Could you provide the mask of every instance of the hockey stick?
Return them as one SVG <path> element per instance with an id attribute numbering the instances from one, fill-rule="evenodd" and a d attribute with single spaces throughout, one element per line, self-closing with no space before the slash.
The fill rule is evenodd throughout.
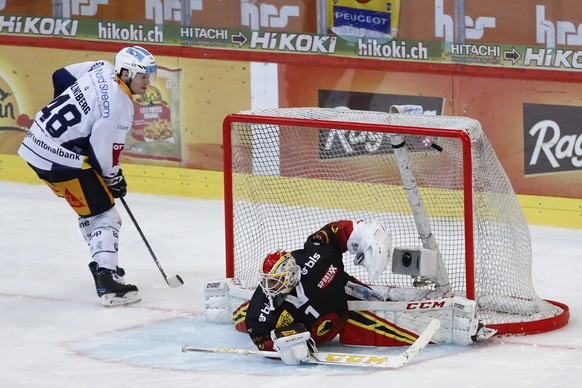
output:
<path id="1" fill-rule="evenodd" d="M 316 351 L 312 352 L 310 358 L 306 363 L 313 364 L 371 367 L 392 369 L 404 366 L 426 347 L 440 327 L 441 324 L 439 319 L 433 319 L 413 344 L 403 352 L 394 356 L 386 356 L 346 353 L 324 352 Z M 180 349 L 184 352 L 199 352 L 226 353 L 274 358 L 278 357 L 276 351 L 265 351 L 250 349 L 222 348 L 218 347 L 214 348 L 198 347 L 185 345 Z"/>
<path id="2" fill-rule="evenodd" d="M 147 240 L 136 220 L 123 197 L 120 197 L 120 199 L 130 217 L 151 255 L 158 268 L 165 280 L 168 285 L 173 288 L 178 287 L 185 283 L 179 275 L 175 275 L 174 277 L 168 278 L 162 268 L 159 262 Z"/>

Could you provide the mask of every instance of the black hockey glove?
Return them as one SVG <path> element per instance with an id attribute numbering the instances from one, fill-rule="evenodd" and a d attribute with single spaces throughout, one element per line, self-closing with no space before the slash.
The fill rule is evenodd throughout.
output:
<path id="1" fill-rule="evenodd" d="M 124 197 L 127 192 L 127 184 L 123 175 L 121 168 L 118 173 L 114 177 L 110 178 L 104 178 L 105 182 L 109 188 L 113 197 L 116 198 Z"/>

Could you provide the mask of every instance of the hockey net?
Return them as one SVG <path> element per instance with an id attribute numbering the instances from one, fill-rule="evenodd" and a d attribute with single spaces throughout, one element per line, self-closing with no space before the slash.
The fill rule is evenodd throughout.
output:
<path id="1" fill-rule="evenodd" d="M 526 334 L 552 330 L 566 325 L 569 317 L 568 307 L 560 303 L 541 299 L 534 290 L 531 271 L 532 254 L 528 225 L 510 182 L 477 120 L 464 117 L 409 115 L 322 108 L 291 108 L 243 112 L 227 117 L 224 122 L 225 197 L 227 276 L 240 278 L 249 287 L 257 286 L 259 264 L 266 254 L 278 249 L 289 250 L 301 248 L 307 236 L 329 222 L 343 219 L 360 220 L 376 220 L 389 226 L 394 247 L 427 247 L 422 232 L 431 234 L 444 264 L 452 292 L 478 301 L 478 318 L 503 334 Z M 394 274 L 388 269 L 372 284 L 378 288 L 415 289 L 411 276 Z M 369 282 L 364 268 L 353 264 L 347 252 L 344 262 L 347 272 L 365 282 Z M 415 191 L 421 202 L 410 201 L 410 191 Z M 404 152 L 405 164 L 396 152 Z M 434 284 L 420 287 L 430 290 Z"/>

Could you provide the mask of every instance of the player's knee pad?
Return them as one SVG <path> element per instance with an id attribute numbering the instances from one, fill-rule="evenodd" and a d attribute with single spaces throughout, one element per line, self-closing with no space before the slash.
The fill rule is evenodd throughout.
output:
<path id="1" fill-rule="evenodd" d="M 121 226 L 121 219 L 116 209 L 112 208 L 107 211 L 98 215 L 89 217 L 79 217 L 79 226 L 85 240 L 88 243 L 93 260 L 97 262 L 100 267 L 115 269 L 117 265 L 118 259 L 117 254 L 119 233 Z"/>
<path id="2" fill-rule="evenodd" d="M 122 224 L 121 218 L 114 206 L 112 208 L 100 214 L 93 216 L 86 217 L 82 216 L 79 216 L 78 219 L 79 228 L 85 240 L 89 245 L 92 233 L 97 228 L 111 228 L 119 232 Z"/>

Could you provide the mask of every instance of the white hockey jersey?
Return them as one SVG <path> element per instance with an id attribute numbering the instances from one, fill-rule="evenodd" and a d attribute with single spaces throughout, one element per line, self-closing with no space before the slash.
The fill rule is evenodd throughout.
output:
<path id="1" fill-rule="evenodd" d="M 71 69 L 74 76 L 86 71 L 74 84 L 37 113 L 33 124 L 19 149 L 18 154 L 32 165 L 42 170 L 81 169 L 91 166 L 106 178 L 113 177 L 119 170 L 126 136 L 132 125 L 134 112 L 132 92 L 123 82 L 116 77 L 114 66 L 107 62 L 95 62 L 93 67 L 88 63 L 83 63 Z"/>
<path id="2" fill-rule="evenodd" d="M 108 62 L 102 60 L 100 61 L 94 61 L 84 62 L 68 65 L 64 67 L 72 76 L 78 79 L 84 75 L 88 72 L 92 71 L 101 67 L 105 66 Z"/>

